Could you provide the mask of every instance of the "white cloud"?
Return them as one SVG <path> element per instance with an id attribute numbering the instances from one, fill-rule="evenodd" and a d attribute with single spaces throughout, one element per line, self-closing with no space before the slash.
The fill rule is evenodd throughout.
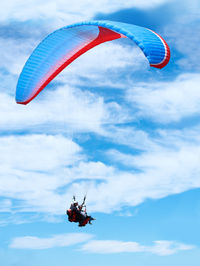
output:
<path id="1" fill-rule="evenodd" d="M 98 13 L 111 13 L 123 8 L 148 8 L 158 6 L 170 0 L 148 0 L 150 1 L 142 0 L 127 0 L 126 2 L 118 0 L 111 0 L 113 1 L 105 0 L 96 1 L 88 0 L 76 0 L 72 2 L 68 0 L 69 1 L 59 0 L 55 1 L 49 0 L 45 2 L 38 0 L 31 0 L 27 3 L 26 1 L 22 0 L 15 1 L 9 0 L 1 3 L 1 9 L 0 15 L 1 21 L 14 20 L 23 21 L 36 19 L 44 19 L 49 20 L 49 24 L 55 22 L 56 24 L 60 23 L 61 24 L 65 23 L 66 24 L 82 20 L 86 20 L 90 19 Z"/>
<path id="2" fill-rule="evenodd" d="M 0 156 L 1 164 L 0 175 L 1 179 L 0 188 L 0 196 L 9 198 L 1 203 L 2 210 L 18 212 L 25 211 L 30 212 L 48 212 L 54 214 L 64 214 L 65 210 L 68 206 L 63 205 L 65 201 L 69 204 L 72 196 L 76 191 L 80 197 L 86 193 L 90 183 L 103 180 L 113 171 L 112 167 L 109 167 L 100 162 L 87 162 L 87 156 L 82 153 L 82 149 L 75 143 L 71 140 L 59 135 L 52 136 L 50 135 L 25 135 L 21 136 L 9 136 L 0 138 Z M 80 180 L 84 181 L 80 184 Z M 15 202 L 16 199 L 20 202 Z"/>
<path id="3" fill-rule="evenodd" d="M 0 137 L 0 153 L 1 169 L 4 167 L 10 167 L 15 170 L 42 171 L 52 171 L 60 166 L 69 166 L 81 160 L 82 158 L 80 155 L 81 149 L 78 145 L 71 140 L 59 135 L 55 136 L 41 135 L 25 135 L 21 136 L 16 136 Z"/>
<path id="4" fill-rule="evenodd" d="M 11 248 L 20 249 L 46 249 L 60 247 L 65 247 L 78 244 L 90 240 L 93 236 L 89 234 L 81 233 L 72 233 L 70 234 L 62 234 L 53 236 L 49 238 L 40 238 L 32 236 L 18 237 L 13 239 L 9 247 Z"/>
<path id="5" fill-rule="evenodd" d="M 108 240 L 92 240 L 82 246 L 82 250 L 91 253 L 109 254 L 116 253 L 136 253 L 140 252 L 145 253 L 151 253 L 162 256 L 171 255 L 177 253 L 178 251 L 189 250 L 193 249 L 194 247 L 195 246 L 187 245 L 173 241 L 155 241 L 153 246 L 148 246 L 142 245 L 136 242 L 127 242 Z"/>
<path id="6" fill-rule="evenodd" d="M 194 249 L 195 247 L 195 246 L 183 244 L 184 243 L 180 243 L 173 241 L 165 241 L 161 240 L 159 241 L 155 241 L 155 246 L 154 246 L 150 248 L 149 247 L 149 251 L 155 254 L 162 256 L 171 255 L 177 253 L 178 251 L 182 251 Z"/>
<path id="7" fill-rule="evenodd" d="M 156 143 L 151 139 L 148 133 L 148 132 L 141 130 L 137 127 L 125 126 L 118 126 L 108 125 L 102 134 L 105 137 L 110 141 L 118 144 L 122 144 L 129 147 L 140 150 L 144 150 L 149 149 L 155 147 Z"/>
<path id="8" fill-rule="evenodd" d="M 171 82 L 149 83 L 138 85 L 128 91 L 126 99 L 139 109 L 138 116 L 141 117 L 150 118 L 157 122 L 166 123 L 179 121 L 183 118 L 199 114 L 200 112 L 200 101 L 199 86 L 200 78 L 198 74 L 182 74 L 175 80 Z"/>
<path id="9" fill-rule="evenodd" d="M 32 130 L 32 132 L 43 132 L 44 128 L 48 131 L 53 132 L 71 132 L 73 128 L 73 132 L 93 132 L 100 133 L 103 129 L 101 124 L 108 123 L 111 121 L 119 123 L 127 119 L 128 114 L 121 112 L 121 106 L 116 103 L 105 103 L 102 97 L 95 96 L 95 95 L 86 91 L 82 92 L 77 89 L 70 88 L 66 86 L 62 86 L 55 91 L 44 91 L 45 97 L 33 102 L 25 106 L 15 104 L 14 98 L 3 93 L 0 94 L 2 103 L 0 107 L 0 114 L 1 118 L 0 123 L 1 130 Z"/>
<path id="10" fill-rule="evenodd" d="M 112 164 L 113 161 L 117 165 L 120 170 L 121 164 L 128 167 L 127 171 L 125 170 L 121 171 L 113 168 L 113 170 L 107 178 L 107 182 L 104 182 L 90 189 L 90 196 L 94 199 L 90 206 L 90 210 L 95 210 L 111 212 L 117 209 L 124 205 L 135 206 L 141 203 L 148 198 L 158 199 L 177 193 L 183 192 L 193 188 L 200 188 L 200 169 L 199 165 L 200 151 L 199 145 L 200 141 L 199 136 L 199 127 L 192 130 L 178 131 L 166 131 L 156 132 L 156 137 L 152 138 L 148 137 L 150 144 L 144 143 L 142 137 L 136 147 L 140 147 L 143 151 L 134 155 L 120 152 L 116 150 L 111 150 L 107 152 Z M 106 200 L 107 204 L 102 203 Z"/>
<path id="11" fill-rule="evenodd" d="M 71 195 L 65 196 L 59 195 L 55 192 L 59 187 L 64 186 L 71 182 L 75 178 L 68 173 L 65 174 L 65 168 L 73 165 L 74 166 L 85 158 L 81 155 L 81 148 L 71 140 L 59 135 L 54 136 L 40 135 L 26 135 L 24 136 L 16 136 L 0 137 L 0 156 L 1 164 L 0 175 L 1 179 L 0 188 L 0 195 L 7 197 L 13 200 L 16 199 L 22 202 L 18 204 L 14 202 L 12 206 L 7 211 L 33 211 L 64 213 L 64 206 L 60 203 L 67 198 L 70 200 Z"/>
<path id="12" fill-rule="evenodd" d="M 94 241 L 89 241 L 89 242 L 83 245 L 82 250 L 85 251 L 92 253 L 108 254 L 113 253 L 133 252 L 140 252 L 144 251 L 144 250 L 143 246 L 142 246 L 136 242 L 127 242 L 108 240 L 92 240 Z"/>

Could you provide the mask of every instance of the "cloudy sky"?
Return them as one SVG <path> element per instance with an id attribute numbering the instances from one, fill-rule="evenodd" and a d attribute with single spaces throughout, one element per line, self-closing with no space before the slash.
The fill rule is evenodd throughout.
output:
<path id="1" fill-rule="evenodd" d="M 72 1 L 66 0 L 28 0 L 7 0 L 0 4 L 0 129 L 0 253 L 2 265 L 6 266 L 65 265 L 101 265 L 174 266 L 199 265 L 200 255 L 200 118 L 200 66 L 199 62 L 200 50 L 200 4 L 198 0 L 185 1 L 173 0 L 76 0 Z M 162 70 L 150 68 L 142 52 L 133 42 L 127 39 L 118 40 L 103 44 L 87 52 L 69 66 L 33 101 L 28 106 L 16 105 L 15 100 L 15 91 L 18 78 L 24 64 L 32 51 L 45 36 L 58 28 L 77 22 L 102 19 L 125 22 L 147 27 L 159 33 L 169 44 L 171 51 L 171 59 L 168 65 Z M 97 219 L 93 224 L 81 229 L 75 224 L 68 223 L 65 214 L 74 193 L 80 201 L 87 192 L 87 210 Z"/>

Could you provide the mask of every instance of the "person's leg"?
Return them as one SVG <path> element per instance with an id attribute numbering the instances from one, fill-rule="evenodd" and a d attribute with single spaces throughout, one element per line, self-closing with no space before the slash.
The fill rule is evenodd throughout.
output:
<path id="1" fill-rule="evenodd" d="M 88 216 L 89 220 L 89 224 L 93 224 L 91 222 L 92 220 L 96 220 L 96 219 L 90 216 Z"/>

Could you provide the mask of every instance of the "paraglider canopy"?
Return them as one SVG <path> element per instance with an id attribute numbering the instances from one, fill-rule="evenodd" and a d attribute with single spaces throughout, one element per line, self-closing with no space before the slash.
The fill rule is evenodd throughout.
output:
<path id="1" fill-rule="evenodd" d="M 16 91 L 16 102 L 20 104 L 27 104 L 39 94 L 61 71 L 82 54 L 86 52 L 90 49 L 104 42 L 127 37 L 134 41 L 141 49 L 149 62 L 150 66 L 158 68 L 163 68 L 169 62 L 170 56 L 170 50 L 164 39 L 156 33 L 149 29 L 131 24 L 111 21 L 90 21 L 86 22 L 78 23 L 64 27 L 50 34 L 38 45 L 29 58 L 26 63 L 19 78 Z"/>

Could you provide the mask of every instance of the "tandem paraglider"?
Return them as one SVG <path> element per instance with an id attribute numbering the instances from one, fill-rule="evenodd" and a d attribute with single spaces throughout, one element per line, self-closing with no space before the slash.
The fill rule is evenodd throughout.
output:
<path id="1" fill-rule="evenodd" d="M 75 196 L 73 196 L 73 200 L 71 204 L 69 209 L 65 211 L 68 217 L 68 221 L 71 222 L 79 223 L 78 224 L 79 227 L 83 227 L 87 225 L 89 222 L 90 226 L 92 224 L 91 221 L 96 220 L 96 219 L 92 217 L 87 214 L 85 200 L 86 200 L 86 196 L 85 196 L 81 205 L 79 205 L 75 198 Z"/>
<path id="2" fill-rule="evenodd" d="M 80 56 L 92 48 L 102 43 L 122 38 L 129 38 L 138 45 L 147 59 L 151 67 L 159 68 L 160 69 L 166 66 L 170 59 L 170 50 L 168 45 L 164 39 L 160 35 L 149 29 L 134 25 L 120 22 L 108 21 L 88 21 L 74 24 L 64 27 L 55 31 L 42 40 L 32 53 L 26 63 L 19 77 L 16 92 L 16 102 L 19 104 L 28 104 L 64 69 Z M 75 222 L 81 227 L 91 223 L 91 221 L 96 220 L 87 214 L 85 204 L 85 197 L 82 204 L 80 206 L 76 201 L 74 196 L 71 206 L 66 212 L 69 222 Z"/>

